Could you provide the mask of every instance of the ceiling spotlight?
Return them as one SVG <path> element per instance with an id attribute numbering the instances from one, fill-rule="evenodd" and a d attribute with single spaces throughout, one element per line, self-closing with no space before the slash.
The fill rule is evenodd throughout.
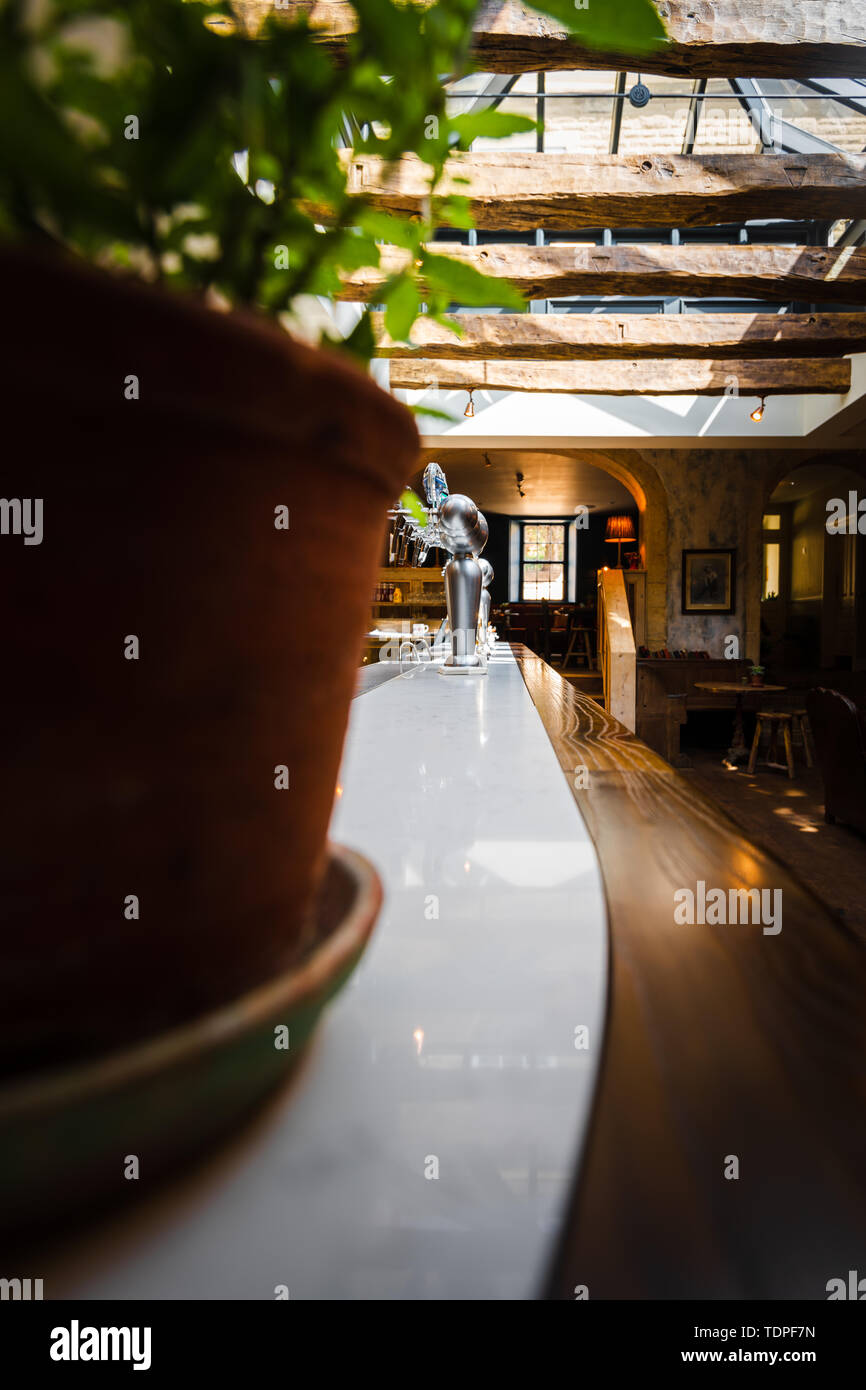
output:
<path id="1" fill-rule="evenodd" d="M 759 399 L 760 401 L 759 405 L 751 412 L 750 417 L 753 422 L 758 423 L 762 420 L 765 408 L 766 396 L 762 395 Z"/>
<path id="2" fill-rule="evenodd" d="M 486 468 L 490 468 L 493 466 L 488 453 L 486 451 L 482 454 L 484 459 Z"/>
<path id="3" fill-rule="evenodd" d="M 520 497 L 525 498 L 525 493 L 523 488 L 524 476 L 523 472 L 517 471 L 515 474 L 517 490 Z"/>
<path id="4" fill-rule="evenodd" d="M 464 411 L 464 417 L 469 418 L 474 417 L 475 411 L 473 399 L 473 392 L 471 389 L 468 394 L 469 397 L 467 405 Z"/>
<path id="5" fill-rule="evenodd" d="M 651 98 L 651 93 L 648 87 L 643 83 L 639 73 L 638 81 L 630 90 L 628 94 L 628 98 L 633 107 L 640 109 L 646 106 L 649 102 Z"/>

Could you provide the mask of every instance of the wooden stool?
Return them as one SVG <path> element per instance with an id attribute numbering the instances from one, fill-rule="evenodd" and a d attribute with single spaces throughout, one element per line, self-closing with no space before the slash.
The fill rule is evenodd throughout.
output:
<path id="1" fill-rule="evenodd" d="M 757 761 L 762 729 L 765 722 L 769 727 L 769 740 L 768 756 L 763 765 L 783 770 L 787 769 L 789 779 L 794 779 L 795 773 L 791 737 L 792 714 L 775 711 L 761 711 L 757 713 L 755 731 L 747 769 L 749 776 L 754 773 Z M 777 747 L 778 733 L 781 728 L 783 738 L 786 760 L 784 764 L 777 761 Z"/>
<path id="2" fill-rule="evenodd" d="M 794 746 L 802 746 L 806 766 L 810 768 L 814 767 L 814 759 L 812 749 L 812 739 L 811 728 L 808 717 L 808 712 L 804 709 L 794 709 L 792 713 L 792 729 Z"/>
<path id="3" fill-rule="evenodd" d="M 580 626 L 574 626 L 571 630 L 568 646 L 562 664 L 562 669 L 566 670 L 576 647 L 578 648 L 576 655 L 585 659 L 587 671 L 593 669 L 593 663 L 591 637 L 592 628 Z M 579 647 L 581 636 L 583 640 L 583 651 L 580 651 Z"/>

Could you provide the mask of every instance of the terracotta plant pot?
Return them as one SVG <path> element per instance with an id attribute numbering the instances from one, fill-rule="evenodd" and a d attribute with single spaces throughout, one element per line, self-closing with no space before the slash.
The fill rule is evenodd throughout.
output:
<path id="1" fill-rule="evenodd" d="M 298 345 L 268 323 L 228 314 L 66 261 L 7 251 L 0 256 L 0 279 L 7 344 L 3 487 L 4 498 L 43 499 L 42 543 L 25 545 L 23 535 L 0 535 L 0 605 L 4 657 L 0 963 L 5 983 L 0 1039 L 0 1073 L 49 1066 L 131 1043 L 222 1004 L 303 956 L 311 903 L 325 862 L 325 838 L 388 508 L 410 475 L 419 440 L 410 414 L 344 358 Z M 275 527 L 280 507 L 288 508 L 289 529 Z M 276 788 L 279 767 L 288 768 L 288 790 Z"/>
<path id="2" fill-rule="evenodd" d="M 214 1142 L 237 1129 L 269 1091 L 285 1082 L 300 1061 L 321 1012 L 352 971 L 364 949 L 381 904 L 381 886 L 374 868 L 356 852 L 331 844 L 313 911 L 315 941 L 302 961 L 216 1009 L 140 1043 L 69 1067 L 61 1059 L 58 1067 L 0 1087 L 0 1234 L 19 1233 L 26 1238 L 66 1217 L 89 1220 L 97 1208 L 134 1201 L 140 1184 L 117 1181 L 118 1154 L 147 1155 L 141 1195 L 153 1190 L 153 1182 L 176 1165 L 200 1154 L 212 1155 Z M 288 1029 L 288 1048 L 274 1046 L 276 1027 Z"/>
<path id="3" fill-rule="evenodd" d="M 753 687 L 763 687 L 764 683 L 764 678 L 763 674 L 757 674 L 749 673 L 749 684 Z"/>

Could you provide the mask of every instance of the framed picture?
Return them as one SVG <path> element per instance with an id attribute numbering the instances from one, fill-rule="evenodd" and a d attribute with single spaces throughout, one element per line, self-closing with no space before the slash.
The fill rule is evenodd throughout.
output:
<path id="1" fill-rule="evenodd" d="M 735 596 L 735 549 L 710 549 L 706 550 L 683 550 L 682 555 L 682 612 L 693 614 L 730 614 L 734 612 Z"/>

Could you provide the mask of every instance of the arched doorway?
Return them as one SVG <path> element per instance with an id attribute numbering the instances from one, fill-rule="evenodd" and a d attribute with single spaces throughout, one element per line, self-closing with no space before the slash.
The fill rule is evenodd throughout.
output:
<path id="1" fill-rule="evenodd" d="M 590 451 L 586 458 L 622 482 L 634 498 L 639 514 L 639 542 L 642 566 L 646 575 L 646 606 L 645 635 L 646 645 L 653 649 L 665 648 L 667 641 L 667 585 L 669 520 L 667 496 L 664 485 L 654 466 L 636 450 L 611 452 Z"/>

